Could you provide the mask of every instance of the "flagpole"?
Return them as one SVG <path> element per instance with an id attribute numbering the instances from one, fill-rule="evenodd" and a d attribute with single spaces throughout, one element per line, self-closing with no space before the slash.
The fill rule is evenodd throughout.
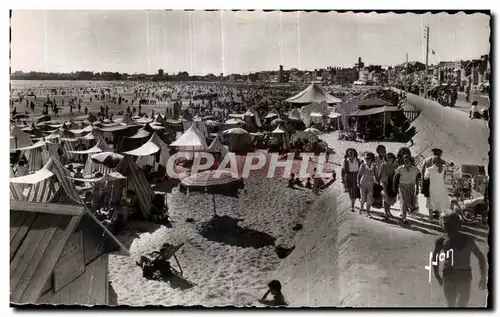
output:
<path id="1" fill-rule="evenodd" d="M 428 98 L 427 97 L 427 85 L 428 67 L 429 49 L 429 43 L 430 33 L 429 26 L 426 26 L 425 30 L 426 42 L 426 52 L 425 65 L 424 84 L 424 99 Z"/>

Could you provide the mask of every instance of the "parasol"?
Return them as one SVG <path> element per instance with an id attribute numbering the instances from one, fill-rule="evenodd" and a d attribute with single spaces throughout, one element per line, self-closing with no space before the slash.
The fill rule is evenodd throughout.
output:
<path id="1" fill-rule="evenodd" d="M 204 188 L 206 193 L 209 187 L 211 188 L 231 184 L 242 180 L 235 174 L 227 171 L 213 170 L 207 170 L 190 176 L 182 180 L 181 183 L 184 186 L 188 188 Z M 215 197 L 215 193 L 212 193 L 213 202 L 214 210 L 214 214 L 216 214 Z"/>

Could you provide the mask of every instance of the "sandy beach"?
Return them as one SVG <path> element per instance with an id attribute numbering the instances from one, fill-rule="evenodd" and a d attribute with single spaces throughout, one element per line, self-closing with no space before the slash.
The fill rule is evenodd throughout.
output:
<path id="1" fill-rule="evenodd" d="M 176 188 L 168 196 L 170 215 L 174 221 L 173 228 L 150 228 L 150 232 L 141 232 L 136 238 L 132 233 L 118 237 L 130 244 L 131 257 L 110 256 L 110 281 L 118 296 L 118 305 L 187 305 L 220 306 L 233 305 L 238 306 L 255 305 L 266 289 L 266 285 L 281 262 L 275 251 L 275 245 L 294 246 L 296 233 L 292 228 L 297 224 L 303 224 L 313 199 L 312 193 L 308 190 L 297 190 L 286 188 L 286 180 L 256 180 L 248 179 L 246 183 L 246 193 L 241 193 L 239 198 L 225 197 L 216 194 L 217 216 L 228 216 L 234 219 L 242 219 L 239 226 L 269 235 L 275 240 L 274 244 L 258 248 L 236 246 L 208 240 L 198 232 L 196 225 L 209 220 L 213 215 L 212 196 L 201 193 L 190 193 L 188 197 Z M 175 244 L 184 243 L 177 255 L 187 280 L 195 284 L 192 288 L 182 282 L 167 283 L 147 280 L 142 277 L 142 271 L 135 263 L 141 255 L 159 249 L 164 242 Z M 185 221 L 189 218 L 195 219 L 191 224 Z"/>

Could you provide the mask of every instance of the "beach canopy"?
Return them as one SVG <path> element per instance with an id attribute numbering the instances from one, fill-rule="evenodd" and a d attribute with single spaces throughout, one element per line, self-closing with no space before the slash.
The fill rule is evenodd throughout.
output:
<path id="1" fill-rule="evenodd" d="M 226 130 L 222 133 L 227 134 L 249 134 L 249 132 L 241 128 L 233 128 L 231 129 Z"/>
<path id="2" fill-rule="evenodd" d="M 389 112 L 395 112 L 402 111 L 396 106 L 383 106 L 381 107 L 371 108 L 364 110 L 358 110 L 352 113 L 346 115 L 348 116 L 359 117 L 363 116 L 367 116 L 379 114 Z"/>
<path id="3" fill-rule="evenodd" d="M 294 96 L 286 100 L 286 101 L 290 103 L 307 104 L 315 102 L 325 102 L 329 104 L 336 104 L 341 102 L 341 100 L 331 95 L 320 87 L 315 84 L 311 84 L 311 85 L 301 92 Z"/>
<path id="4" fill-rule="evenodd" d="M 331 112 L 328 116 L 328 117 L 333 119 L 336 118 L 340 117 L 342 115 L 339 113 L 335 112 Z"/>
<path id="5" fill-rule="evenodd" d="M 322 134 L 324 133 L 319 130 L 315 128 L 309 127 L 311 128 L 307 128 L 307 129 L 303 131 L 305 132 L 309 132 L 317 136 L 321 135 Z"/>
<path id="6" fill-rule="evenodd" d="M 128 179 L 128 186 L 132 188 L 136 194 L 140 204 L 141 211 L 145 218 L 149 218 L 149 216 L 151 209 L 151 200 L 154 193 L 144 173 L 140 167 L 129 157 L 125 156 L 117 167 L 116 170 Z"/>
<path id="7" fill-rule="evenodd" d="M 274 130 L 270 133 L 272 133 L 281 134 L 286 133 L 278 124 L 278 127 Z"/>
<path id="8" fill-rule="evenodd" d="M 91 132 L 93 129 L 92 125 L 89 125 L 81 129 L 72 129 L 68 131 L 72 133 L 75 134 L 81 134 L 85 132 Z"/>
<path id="9" fill-rule="evenodd" d="M 145 138 L 150 136 L 150 132 L 146 131 L 144 128 L 140 128 L 133 136 L 127 137 L 129 138 L 136 139 Z"/>
<path id="10" fill-rule="evenodd" d="M 101 152 L 91 156 L 91 159 L 95 162 L 105 165 L 108 167 L 113 168 L 117 166 L 123 158 L 123 155 L 117 153 L 111 152 Z"/>
<path id="11" fill-rule="evenodd" d="M 90 154 L 108 151 L 108 152 L 112 152 L 113 151 L 112 147 L 107 144 L 104 140 L 103 138 L 100 138 L 96 144 L 91 148 L 86 150 L 76 151 L 68 151 L 69 153 L 76 154 Z"/>
<path id="12" fill-rule="evenodd" d="M 179 138 L 170 145 L 171 146 L 183 148 L 188 148 L 194 150 L 202 150 L 208 148 L 205 140 L 198 131 L 195 125 L 193 123 L 190 128 L 185 131 Z"/>
<path id="13" fill-rule="evenodd" d="M 11 178 L 10 181 L 11 183 L 20 184 L 35 184 L 53 176 L 54 174 L 45 168 L 43 168 L 38 171 L 32 174 L 26 175 L 24 176 Z"/>
<path id="14" fill-rule="evenodd" d="M 95 183 L 113 181 L 126 179 L 127 178 L 120 173 L 115 171 L 101 177 L 95 178 L 81 178 L 67 177 L 70 179 L 74 181 L 84 182 L 91 183 Z"/>
<path id="15" fill-rule="evenodd" d="M 227 171 L 213 170 L 207 170 L 194 175 L 189 176 L 181 181 L 181 184 L 188 187 L 210 187 L 215 186 L 226 185 L 236 181 L 239 181 L 240 179 L 237 174 L 232 173 Z"/>
<path id="16" fill-rule="evenodd" d="M 225 120 L 225 124 L 230 125 L 235 125 L 242 124 L 246 123 L 242 120 L 233 118 L 234 119 L 230 119 L 226 121 Z"/>
<path id="17" fill-rule="evenodd" d="M 162 152 L 166 152 L 168 156 L 168 147 L 166 143 L 164 143 L 156 133 L 153 133 L 153 134 L 149 140 L 144 144 L 138 148 L 135 149 L 130 151 L 125 152 L 123 153 L 127 155 L 138 156 L 146 156 L 154 154 L 161 150 Z"/>

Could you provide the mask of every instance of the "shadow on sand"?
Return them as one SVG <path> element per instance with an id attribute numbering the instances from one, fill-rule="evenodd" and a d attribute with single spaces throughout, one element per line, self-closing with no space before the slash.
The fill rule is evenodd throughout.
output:
<path id="1" fill-rule="evenodd" d="M 138 238 L 141 233 L 147 232 L 152 233 L 159 229 L 161 225 L 156 223 L 145 221 L 130 221 L 122 232 L 116 235 L 116 236 L 125 247 L 129 250 L 132 243 L 136 238 Z"/>
<path id="2" fill-rule="evenodd" d="M 438 220 L 432 220 L 427 216 L 418 214 L 413 216 L 412 215 L 413 219 L 409 217 L 408 220 L 409 225 L 405 226 L 404 225 L 400 225 L 399 218 L 391 217 L 388 222 L 383 219 L 374 218 L 372 219 L 390 224 L 404 228 L 409 230 L 423 232 L 421 233 L 432 235 L 439 235 L 443 232 Z M 477 241 L 481 242 L 485 242 L 485 240 L 480 238 L 488 238 L 488 231 L 482 231 L 464 224 L 463 224 L 460 231 L 464 234 Z M 385 215 L 384 212 L 376 211 L 371 210 L 371 214 L 384 218 Z"/>
<path id="3" fill-rule="evenodd" d="M 239 219 L 235 219 L 228 216 L 215 216 L 211 220 L 199 225 L 198 230 L 201 235 L 208 240 L 212 241 L 245 248 L 259 248 L 267 246 L 272 246 L 275 242 L 275 238 L 270 235 L 269 234 L 241 227 L 237 224 L 243 220 Z"/>

